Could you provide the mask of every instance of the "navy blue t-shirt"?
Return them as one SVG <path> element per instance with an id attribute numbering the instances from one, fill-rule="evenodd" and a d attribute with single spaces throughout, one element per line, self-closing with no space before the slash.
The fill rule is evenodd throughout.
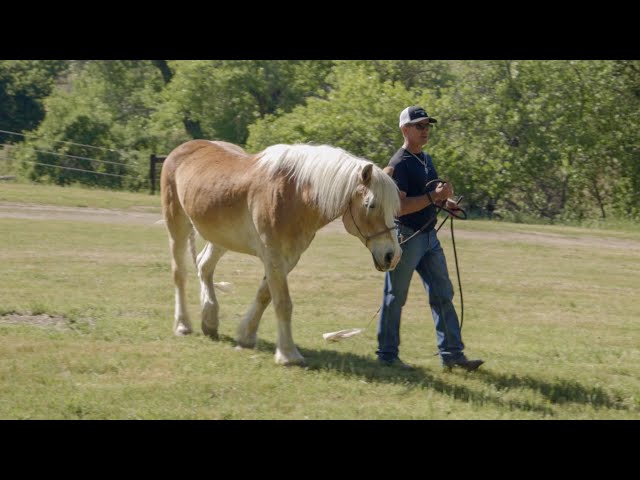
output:
<path id="1" fill-rule="evenodd" d="M 431 180 L 438 178 L 437 173 L 432 161 L 431 156 L 422 152 L 414 156 L 411 152 L 401 147 L 390 159 L 389 166 L 393 168 L 392 178 L 394 179 L 400 191 L 405 192 L 408 198 L 423 195 L 426 193 L 425 185 Z M 429 205 L 423 209 L 416 212 L 398 217 L 398 222 L 411 228 L 417 230 L 427 225 L 423 231 L 430 231 L 434 227 L 437 220 L 437 211 L 435 205 Z M 429 191 L 433 191 L 436 188 L 437 182 L 435 182 L 429 187 Z"/>

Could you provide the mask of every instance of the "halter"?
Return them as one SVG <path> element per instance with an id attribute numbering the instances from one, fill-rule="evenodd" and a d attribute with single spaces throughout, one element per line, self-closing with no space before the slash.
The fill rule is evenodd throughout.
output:
<path id="1" fill-rule="evenodd" d="M 397 224 L 391 227 L 387 227 L 386 229 L 368 236 L 364 235 L 358 226 L 353 215 L 351 205 L 353 200 L 350 200 L 349 205 L 349 212 L 351 216 L 353 222 L 358 232 L 365 240 L 365 245 L 368 245 L 369 240 L 381 235 L 389 232 L 398 228 Z"/>

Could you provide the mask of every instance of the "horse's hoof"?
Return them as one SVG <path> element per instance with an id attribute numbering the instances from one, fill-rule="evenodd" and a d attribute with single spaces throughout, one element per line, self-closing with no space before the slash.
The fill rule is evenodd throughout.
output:
<path id="1" fill-rule="evenodd" d="M 203 323 L 202 327 L 202 331 L 204 335 L 212 339 L 213 340 L 217 340 L 219 339 L 219 335 L 217 329 L 213 329 L 207 328 Z"/>
<path id="2" fill-rule="evenodd" d="M 296 366 L 301 367 L 305 367 L 306 363 L 304 359 L 300 360 L 299 359 L 296 359 L 292 360 L 276 360 L 276 364 L 283 366 L 290 367 Z"/>
<path id="3" fill-rule="evenodd" d="M 280 365 L 287 366 L 305 366 L 305 361 L 304 357 L 297 352 L 294 354 L 288 357 L 284 355 L 277 349 L 275 356 L 275 363 Z"/>
<path id="4" fill-rule="evenodd" d="M 184 336 L 188 335 L 192 333 L 191 329 L 183 325 L 180 325 L 175 329 L 174 334 L 177 336 Z"/>
<path id="5" fill-rule="evenodd" d="M 242 349 L 254 349 L 257 343 L 257 339 L 258 338 L 254 337 L 252 338 L 244 339 L 236 338 L 237 346 L 238 347 Z"/>

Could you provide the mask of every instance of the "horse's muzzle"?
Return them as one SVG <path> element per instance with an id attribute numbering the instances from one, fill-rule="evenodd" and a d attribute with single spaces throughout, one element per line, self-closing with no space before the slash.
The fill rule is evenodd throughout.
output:
<path id="1" fill-rule="evenodd" d="M 376 270 L 384 272 L 389 271 L 394 269 L 397 264 L 399 260 L 399 255 L 396 259 L 393 251 L 388 251 L 384 256 L 382 264 L 377 261 L 376 257 L 372 252 L 372 256 Z"/>

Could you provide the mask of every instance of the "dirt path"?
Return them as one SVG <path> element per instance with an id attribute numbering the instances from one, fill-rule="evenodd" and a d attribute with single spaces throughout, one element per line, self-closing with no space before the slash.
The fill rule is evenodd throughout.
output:
<path id="1" fill-rule="evenodd" d="M 640 253 L 640 242 L 632 240 L 582 235 L 578 236 L 541 232 L 492 232 L 462 231 L 458 229 L 455 232 L 456 238 L 469 239 L 471 240 L 476 239 L 486 241 L 514 241 L 514 242 L 544 245 L 598 248 L 608 248 L 634 250 Z M 448 232 L 438 235 L 447 238 L 450 236 Z"/>
<path id="2" fill-rule="evenodd" d="M 117 210 L 77 207 L 67 207 L 47 205 L 0 202 L 0 218 L 18 218 L 40 220 L 65 220 L 123 224 L 154 225 L 163 226 L 162 214 L 145 212 L 144 208 L 127 210 Z M 513 241 L 534 244 L 598 248 L 626 249 L 640 252 L 640 241 L 597 236 L 560 234 L 541 232 L 511 232 L 507 231 L 497 232 L 466 231 L 459 229 L 456 232 L 456 238 L 473 240 L 494 241 Z M 321 229 L 318 233 L 346 233 L 340 218 Z M 448 226 L 439 234 L 444 238 L 448 238 L 449 234 Z"/>
<path id="3" fill-rule="evenodd" d="M 133 210 L 129 211 L 78 207 L 68 207 L 48 205 L 15 203 L 7 202 L 0 202 L 0 218 L 18 218 L 40 220 L 66 220 L 105 223 L 132 224 L 153 224 L 162 220 L 161 214 Z"/>

